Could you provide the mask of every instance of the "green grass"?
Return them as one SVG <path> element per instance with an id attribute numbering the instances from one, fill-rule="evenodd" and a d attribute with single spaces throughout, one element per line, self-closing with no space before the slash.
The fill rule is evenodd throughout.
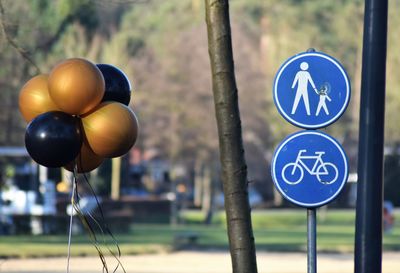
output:
<path id="1" fill-rule="evenodd" d="M 177 226 L 146 224 L 134 224 L 128 234 L 114 234 L 122 251 L 123 255 L 164 252 L 185 247 L 200 249 L 228 249 L 228 242 L 226 231 L 226 223 L 224 213 L 220 212 L 214 215 L 212 224 L 208 226 L 202 224 L 203 216 L 200 212 L 188 211 L 181 215 L 186 224 Z M 267 210 L 252 212 L 253 227 L 257 250 L 280 251 L 306 251 L 306 210 Z M 329 209 L 325 211 L 318 211 L 318 237 L 317 242 L 318 251 L 335 252 L 352 252 L 354 247 L 354 210 L 333 210 Z M 67 252 L 67 235 L 25 236 L 0 236 L 0 257 L 26 257 L 65 256 Z M 97 253 L 88 236 L 84 235 L 73 235 L 71 253 L 75 256 L 97 255 Z M 385 250 L 400 251 L 400 213 L 396 214 L 396 225 L 392 233 L 384 235 L 383 246 Z M 183 234 L 198 234 L 197 243 L 189 245 L 184 242 L 176 240 L 177 236 Z M 115 252 L 115 246 L 108 236 L 108 246 Z M 102 248 L 105 253 L 107 252 L 106 244 L 102 243 Z M 104 240 L 99 235 L 99 241 Z"/>

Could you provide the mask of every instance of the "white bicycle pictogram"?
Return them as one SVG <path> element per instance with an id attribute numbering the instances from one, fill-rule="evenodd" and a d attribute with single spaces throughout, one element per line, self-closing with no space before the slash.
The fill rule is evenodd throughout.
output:
<path id="1" fill-rule="evenodd" d="M 304 177 L 304 171 L 306 171 L 311 175 L 315 176 L 320 183 L 325 184 L 332 184 L 337 180 L 338 176 L 338 169 L 333 163 L 329 162 L 324 162 L 322 157 L 326 152 L 320 151 L 316 151 L 314 155 L 303 155 L 308 151 L 304 149 L 305 150 L 300 150 L 295 161 L 288 163 L 283 167 L 282 172 L 282 178 L 286 183 L 291 185 L 295 185 L 301 182 Z M 310 169 L 304 161 L 304 160 L 316 160 Z"/>

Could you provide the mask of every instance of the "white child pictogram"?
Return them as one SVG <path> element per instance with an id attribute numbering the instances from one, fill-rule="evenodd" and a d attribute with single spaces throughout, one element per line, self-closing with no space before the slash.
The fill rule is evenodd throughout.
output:
<path id="1" fill-rule="evenodd" d="M 317 107 L 316 114 L 314 115 L 318 116 L 320 112 L 321 108 L 325 110 L 326 115 L 329 115 L 329 112 L 326 104 L 326 100 L 331 101 L 331 99 L 328 95 L 327 93 L 327 89 L 328 88 L 324 87 L 319 91 L 319 102 Z"/>

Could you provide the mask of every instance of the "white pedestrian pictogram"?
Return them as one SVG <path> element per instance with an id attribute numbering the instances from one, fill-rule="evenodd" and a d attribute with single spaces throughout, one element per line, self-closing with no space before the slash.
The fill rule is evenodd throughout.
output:
<path id="1" fill-rule="evenodd" d="M 295 185 L 299 183 L 303 180 L 304 176 L 304 171 L 306 171 L 311 175 L 315 176 L 320 183 L 325 184 L 332 184 L 337 180 L 338 176 L 338 170 L 336 166 L 332 163 L 323 161 L 322 156 L 326 153 L 323 151 L 317 151 L 312 155 L 303 155 L 308 151 L 304 149 L 300 150 L 295 161 L 287 163 L 282 169 L 282 173 L 281 174 L 283 179 L 286 183 L 291 185 Z M 314 160 L 314 163 L 311 168 L 304 162 L 307 160 Z"/>
<path id="2" fill-rule="evenodd" d="M 274 102 L 278 109 L 280 114 L 289 122 L 298 127 L 306 129 L 315 129 L 324 128 L 336 121 L 343 113 L 348 105 L 350 97 L 350 82 L 345 70 L 336 60 L 325 54 L 312 51 L 298 54 L 290 58 L 284 62 L 276 73 L 273 86 L 273 96 Z"/>
<path id="3" fill-rule="evenodd" d="M 308 96 L 308 86 L 309 82 L 310 84 L 314 90 L 318 93 L 315 86 L 313 79 L 312 80 L 310 73 L 306 70 L 308 70 L 309 66 L 307 62 L 303 62 L 299 65 L 301 70 L 296 73 L 294 80 L 292 84 L 292 89 L 295 88 L 295 87 L 297 83 L 297 88 L 294 102 L 291 113 L 293 115 L 296 111 L 301 98 L 303 100 L 307 115 L 310 116 L 310 106 Z"/>

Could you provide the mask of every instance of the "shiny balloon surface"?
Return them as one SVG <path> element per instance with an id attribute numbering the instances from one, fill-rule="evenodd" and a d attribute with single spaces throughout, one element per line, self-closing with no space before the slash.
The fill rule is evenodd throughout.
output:
<path id="1" fill-rule="evenodd" d="M 104 78 L 105 82 L 105 92 L 103 97 L 102 102 L 108 101 L 112 101 L 119 102 L 123 104 L 128 106 L 131 98 L 131 85 L 126 75 L 118 68 L 112 65 L 106 64 L 97 64 L 97 66 L 100 70 Z"/>
<path id="2" fill-rule="evenodd" d="M 99 167 L 104 160 L 104 158 L 95 154 L 92 150 L 88 144 L 86 139 L 84 139 L 81 149 L 78 155 L 75 160 L 63 167 L 69 171 L 73 172 L 76 164 L 76 169 L 78 173 L 84 173 L 89 172 Z"/>
<path id="3" fill-rule="evenodd" d="M 82 117 L 82 121 L 86 137 L 91 148 L 98 155 L 108 158 L 120 156 L 128 152 L 135 143 L 138 135 L 138 124 L 137 119 L 133 111 L 128 107 L 120 103 L 114 102 L 106 102 L 101 104 L 88 114 Z"/>
<path id="4" fill-rule="evenodd" d="M 64 61 L 55 66 L 51 72 L 48 80 L 50 96 L 54 102 L 62 111 L 72 115 L 81 115 L 88 112 L 98 105 L 104 96 L 105 84 L 102 74 L 95 64 L 83 59 L 77 58 L 72 58 Z"/>
<path id="5" fill-rule="evenodd" d="M 53 111 L 51 112 L 43 113 L 31 121 L 27 128 L 25 136 L 25 144 L 28 152 L 33 159 L 39 164 L 48 167 L 61 167 L 72 161 L 78 154 L 81 148 L 82 142 L 82 135 L 81 133 L 79 119 L 65 113 L 57 111 Z"/>
<path id="6" fill-rule="evenodd" d="M 24 119 L 28 122 L 37 116 L 41 114 L 46 112 L 59 110 L 59 109 L 50 97 L 48 90 L 48 75 L 42 74 L 31 78 L 22 88 L 20 92 L 19 99 L 19 108 L 22 115 Z"/>

